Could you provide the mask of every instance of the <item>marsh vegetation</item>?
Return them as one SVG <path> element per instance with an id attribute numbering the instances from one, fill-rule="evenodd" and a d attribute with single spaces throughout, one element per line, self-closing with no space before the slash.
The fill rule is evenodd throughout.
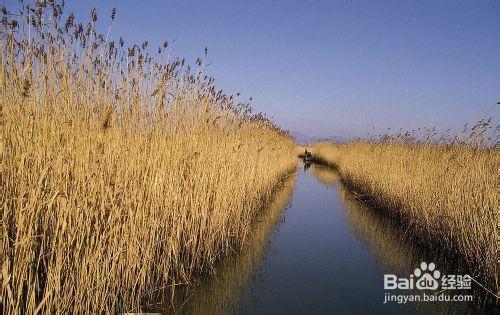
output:
<path id="1" fill-rule="evenodd" d="M 409 133 L 382 137 L 378 139 L 357 140 L 341 144 L 326 141 L 317 143 L 310 149 L 319 160 L 338 169 L 343 181 L 352 189 L 362 195 L 364 199 L 385 210 L 385 213 L 401 219 L 403 224 L 419 239 L 430 246 L 437 246 L 446 252 L 466 261 L 470 268 L 471 274 L 487 284 L 491 292 L 497 292 L 498 285 L 497 262 L 498 190 L 498 169 L 500 165 L 500 153 L 490 119 L 481 121 L 470 129 L 465 128 L 461 136 L 433 138 L 433 134 L 418 138 Z"/>
<path id="2" fill-rule="evenodd" d="M 121 38 L 117 42 L 109 40 L 107 34 L 97 34 L 98 13 L 93 10 L 89 24 L 79 23 L 73 15 L 63 13 L 63 3 L 40 2 L 36 5 L 24 5 L 18 13 L 2 8 L 0 80 L 1 84 L 2 140 L 1 206 L 2 210 L 2 306 L 4 312 L 26 313 L 135 311 L 159 289 L 191 281 L 192 275 L 210 271 L 216 261 L 240 247 L 247 238 L 252 220 L 295 166 L 294 145 L 290 137 L 261 114 L 253 114 L 249 104 L 236 101 L 234 96 L 224 94 L 204 72 L 204 62 L 201 57 L 193 70 L 182 59 L 172 58 L 167 41 L 152 54 L 147 42 L 127 46 Z"/>
<path id="3" fill-rule="evenodd" d="M 463 137 L 420 140 L 411 134 L 341 143 L 320 142 L 311 147 L 304 172 L 296 177 L 296 156 L 305 149 L 297 146 L 291 136 L 263 114 L 254 112 L 249 102 L 219 90 L 206 68 L 207 48 L 194 65 L 174 56 L 168 40 L 154 48 L 147 42 L 127 44 L 123 38 L 111 40 L 116 11 L 109 12 L 111 25 L 105 34 L 98 33 L 101 12 L 91 11 L 89 22 L 82 23 L 71 13 L 64 12 L 64 2 L 42 1 L 26 4 L 21 1 L 18 9 L 0 7 L 0 125 L 2 249 L 0 253 L 2 289 L 0 299 L 3 313 L 106 313 L 157 309 L 222 312 L 226 305 L 257 311 L 265 305 L 241 300 L 242 293 L 255 289 L 266 304 L 291 296 L 290 310 L 347 311 L 356 302 L 345 288 L 346 283 L 372 299 L 361 307 L 368 311 L 380 306 L 380 267 L 408 272 L 423 257 L 397 232 L 376 214 L 397 218 L 413 239 L 463 259 L 475 276 L 497 293 L 498 170 L 500 162 L 497 139 L 489 139 L 492 121 L 482 121 Z M 288 254 L 268 257 L 271 240 L 291 199 L 298 201 L 274 246 Z M 267 266 L 267 277 L 275 286 L 270 289 L 255 281 L 262 265 Z M 310 162 L 319 162 L 335 167 L 337 171 Z M 308 283 L 324 285 L 314 292 Z M 313 177 L 304 175 L 310 166 Z"/>

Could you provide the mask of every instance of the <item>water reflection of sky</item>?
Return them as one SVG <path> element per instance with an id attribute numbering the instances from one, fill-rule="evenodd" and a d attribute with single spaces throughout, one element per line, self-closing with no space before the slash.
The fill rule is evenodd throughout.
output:
<path id="1" fill-rule="evenodd" d="M 330 169 L 313 164 L 309 169 L 302 168 L 287 182 L 274 201 L 256 221 L 256 227 L 249 240 L 249 245 L 237 256 L 225 260 L 217 270 L 215 276 L 177 295 L 175 307 L 183 313 L 256 313 L 260 314 L 297 313 L 431 313 L 475 311 L 462 303 L 436 303 L 384 304 L 383 274 L 388 272 L 407 277 L 422 260 L 432 261 L 437 253 L 419 251 L 408 241 L 411 237 L 393 223 L 357 199 L 355 194 L 345 189 L 340 183 L 335 172 Z M 440 268 L 439 257 L 435 263 Z"/>

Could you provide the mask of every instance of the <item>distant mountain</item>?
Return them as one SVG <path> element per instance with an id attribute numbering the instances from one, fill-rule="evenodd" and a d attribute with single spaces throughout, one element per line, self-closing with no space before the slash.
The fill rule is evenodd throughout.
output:
<path id="1" fill-rule="evenodd" d="M 290 135 L 294 138 L 297 144 L 306 145 L 310 145 L 317 141 L 319 137 L 309 136 L 299 132 L 291 131 L 290 130 Z"/>
<path id="2" fill-rule="evenodd" d="M 324 137 L 317 140 L 326 140 L 334 142 L 341 143 L 346 142 L 350 140 L 348 137 L 342 136 L 333 136 L 329 137 Z"/>
<path id="3" fill-rule="evenodd" d="M 290 131 L 290 135 L 294 138 L 297 144 L 306 145 L 311 145 L 318 141 L 323 140 L 329 140 L 333 142 L 345 142 L 349 140 L 349 138 L 342 136 L 321 137 L 315 136 L 311 136 L 298 132 L 294 131 Z"/>

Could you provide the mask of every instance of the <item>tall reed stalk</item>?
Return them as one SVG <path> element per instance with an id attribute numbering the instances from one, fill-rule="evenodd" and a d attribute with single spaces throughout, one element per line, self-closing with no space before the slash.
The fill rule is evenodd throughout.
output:
<path id="1" fill-rule="evenodd" d="M 210 270 L 216 261 L 241 246 L 249 233 L 253 219 L 294 166 L 294 145 L 291 138 L 262 115 L 253 115 L 249 104 L 236 102 L 233 96 L 216 90 L 213 79 L 204 74 L 204 60 L 198 59 L 195 71 L 186 65 L 184 59 L 172 58 L 167 41 L 152 55 L 147 42 L 127 47 L 121 38 L 115 42 L 96 32 L 97 12 L 93 11 L 89 24 L 77 23 L 74 16 L 63 13 L 63 4 L 40 0 L 38 4 L 22 5 L 19 13 L 2 7 L 0 54 L 2 161 L 0 180 L 1 184 L 2 250 L 0 254 L 2 267 L 2 289 L 1 302 L 4 313 L 135 311 L 160 288 L 188 282 L 194 274 Z"/>
<path id="2" fill-rule="evenodd" d="M 392 214 L 403 219 L 404 224 L 423 240 L 436 245 L 447 253 L 455 254 L 466 261 L 472 273 L 486 283 L 493 292 L 497 292 L 498 286 L 497 266 L 498 262 L 498 170 L 500 166 L 500 152 L 495 141 L 488 137 L 491 133 L 491 121 L 483 121 L 474 127 L 468 137 L 444 137 L 435 141 L 428 137 L 427 140 L 418 140 L 410 134 L 383 137 L 377 140 L 369 139 L 340 144 L 325 141 L 316 143 L 311 150 L 318 159 L 338 168 L 344 182 Z"/>

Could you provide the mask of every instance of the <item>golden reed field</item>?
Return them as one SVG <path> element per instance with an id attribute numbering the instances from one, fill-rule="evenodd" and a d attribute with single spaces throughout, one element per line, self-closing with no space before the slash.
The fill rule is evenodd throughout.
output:
<path id="1" fill-rule="evenodd" d="M 13 14 L 3 7 L 0 44 L 1 120 L 1 185 L 2 229 L 1 272 L 3 313 L 138 311 L 149 298 L 166 287 L 189 282 L 195 274 L 210 271 L 218 260 L 241 246 L 247 238 L 254 218 L 294 168 L 296 161 L 293 140 L 261 114 L 252 114 L 250 106 L 215 88 L 213 79 L 204 74 L 204 61 L 198 58 L 196 69 L 191 69 L 182 59 L 172 58 L 168 41 L 158 48 L 149 50 L 148 43 L 126 45 L 123 39 L 110 41 L 107 34 L 96 34 L 97 12 L 92 12 L 90 23 L 78 23 L 73 15 L 63 15 L 63 5 L 43 3 Z"/>
<path id="2" fill-rule="evenodd" d="M 296 181 L 297 171 L 285 180 L 282 187 L 276 191 L 273 198 L 255 218 L 255 222 L 252 226 L 252 232 L 237 255 L 231 255 L 218 264 L 216 272 L 210 276 L 209 281 L 195 281 L 182 292 L 176 291 L 173 299 L 169 301 L 163 301 L 162 309 L 152 307 L 151 311 L 160 311 L 168 307 L 170 312 L 186 314 L 235 314 L 239 312 L 238 305 L 239 299 L 252 299 L 251 280 L 260 269 L 266 257 L 272 235 L 284 221 L 285 212 L 291 201 Z"/>
<path id="3" fill-rule="evenodd" d="M 408 134 L 379 140 L 359 140 L 342 144 L 336 144 L 326 141 L 316 143 L 311 149 L 314 156 L 321 161 L 338 169 L 344 183 L 393 215 L 402 219 L 406 227 L 426 243 L 436 245 L 444 251 L 458 256 L 468 264 L 474 276 L 483 281 L 492 292 L 496 293 L 498 286 L 497 264 L 498 260 L 497 246 L 498 208 L 499 201 L 498 188 L 498 172 L 500 165 L 500 152 L 493 141 L 485 139 L 491 128 L 491 121 L 483 121 L 473 128 L 469 139 L 465 140 L 457 138 L 439 142 L 425 141 L 417 141 Z"/>

